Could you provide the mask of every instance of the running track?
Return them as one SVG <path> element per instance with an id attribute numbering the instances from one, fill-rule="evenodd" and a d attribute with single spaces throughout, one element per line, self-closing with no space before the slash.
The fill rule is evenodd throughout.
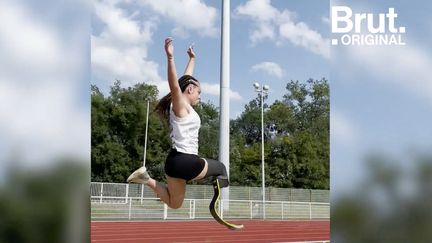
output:
<path id="1" fill-rule="evenodd" d="M 245 228 L 237 231 L 233 231 L 225 228 L 214 221 L 163 221 L 123 222 L 91 222 L 91 243 L 126 243 L 131 242 L 135 243 L 142 242 L 185 242 L 189 243 L 196 242 L 279 242 L 329 241 L 330 237 L 330 225 L 329 221 L 263 221 L 259 220 L 239 221 L 234 220 L 233 223 L 240 223 L 244 224 Z"/>

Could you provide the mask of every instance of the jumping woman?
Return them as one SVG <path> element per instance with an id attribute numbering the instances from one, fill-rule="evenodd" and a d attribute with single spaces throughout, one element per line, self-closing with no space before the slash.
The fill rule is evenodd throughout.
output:
<path id="1" fill-rule="evenodd" d="M 168 68 L 168 81 L 171 92 L 161 99 L 156 108 L 159 114 L 168 120 L 170 125 L 171 131 L 170 135 L 172 143 L 172 148 L 165 162 L 165 171 L 167 184 L 165 185 L 152 179 L 144 166 L 132 173 L 126 181 L 130 183 L 138 183 L 147 185 L 157 194 L 159 198 L 171 208 L 176 209 L 181 207 L 184 200 L 186 188 L 186 182 L 197 180 L 209 177 L 215 177 L 213 184 L 215 191 L 215 195 L 210 206 L 210 210 L 212 214 L 218 222 L 230 228 L 236 229 L 236 225 L 230 224 L 222 220 L 215 211 L 215 203 L 219 198 L 220 188 L 227 187 L 229 183 L 225 166 L 221 162 L 211 159 L 205 159 L 198 156 L 198 138 L 201 121 L 199 116 L 193 107 L 198 104 L 200 100 L 201 88 L 199 81 L 192 76 L 195 64 L 195 54 L 192 46 L 188 48 L 187 52 L 189 56 L 189 60 L 184 75 L 177 80 L 176 68 L 174 61 L 174 52 L 173 41 L 170 37 L 165 40 L 165 50 L 167 58 Z"/>

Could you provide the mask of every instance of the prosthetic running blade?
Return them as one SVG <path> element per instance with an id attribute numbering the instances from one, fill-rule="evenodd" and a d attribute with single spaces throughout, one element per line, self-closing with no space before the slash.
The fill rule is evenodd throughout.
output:
<path id="1" fill-rule="evenodd" d="M 232 230 L 238 230 L 243 228 L 245 226 L 230 223 L 222 219 L 218 214 L 216 209 L 216 205 L 219 199 L 220 195 L 220 188 L 219 181 L 217 178 L 213 183 L 214 195 L 212 200 L 209 206 L 210 212 L 211 214 L 217 222 L 223 225 Z"/>

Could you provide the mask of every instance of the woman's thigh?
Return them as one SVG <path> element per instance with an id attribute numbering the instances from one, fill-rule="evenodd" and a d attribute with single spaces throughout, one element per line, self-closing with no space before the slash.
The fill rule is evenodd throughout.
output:
<path id="1" fill-rule="evenodd" d="M 166 175 L 175 178 L 179 178 L 183 179 L 187 181 L 195 179 L 202 173 L 206 166 L 206 162 L 198 156 L 193 154 L 187 154 L 179 152 L 172 150 L 168 156 L 165 165 L 165 171 Z"/>
<path id="2" fill-rule="evenodd" d="M 207 163 L 206 159 L 203 159 L 205 163 L 203 170 L 199 173 L 201 174 L 197 174 L 199 175 L 192 180 L 197 180 L 202 179 L 206 176 L 208 168 L 208 161 Z"/>

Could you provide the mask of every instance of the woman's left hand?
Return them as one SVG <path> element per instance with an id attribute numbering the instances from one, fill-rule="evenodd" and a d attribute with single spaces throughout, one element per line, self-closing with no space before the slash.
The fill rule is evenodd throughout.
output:
<path id="1" fill-rule="evenodd" d="M 193 44 L 191 44 L 188 49 L 187 52 L 189 56 L 189 58 L 195 58 L 196 56 L 193 49 Z"/>

